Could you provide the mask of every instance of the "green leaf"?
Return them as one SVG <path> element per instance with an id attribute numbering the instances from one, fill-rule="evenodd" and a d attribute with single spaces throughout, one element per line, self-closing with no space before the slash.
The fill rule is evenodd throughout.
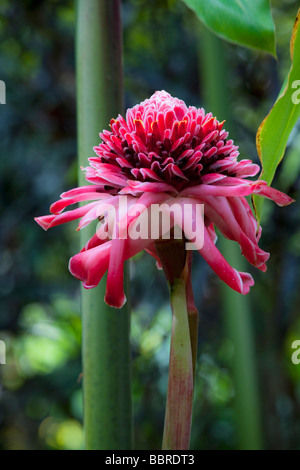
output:
<path id="1" fill-rule="evenodd" d="M 284 85 L 276 101 L 271 110 L 259 127 L 256 138 L 256 143 L 258 154 L 262 164 L 262 172 L 259 178 L 265 181 L 270 185 L 272 181 L 278 166 L 284 155 L 288 139 L 300 115 L 300 30 L 299 25 L 300 21 L 300 9 L 299 9 L 293 29 L 290 46 L 290 51 L 292 64 Z M 253 201 L 258 221 L 260 218 L 263 200 L 260 196 L 253 196 Z"/>
<path id="2" fill-rule="evenodd" d="M 234 43 L 248 47 L 269 52 L 276 57 L 275 42 L 275 29 L 271 13 L 270 4 L 269 0 L 184 0 L 187 6 L 191 8 L 205 25 L 220 37 Z"/>

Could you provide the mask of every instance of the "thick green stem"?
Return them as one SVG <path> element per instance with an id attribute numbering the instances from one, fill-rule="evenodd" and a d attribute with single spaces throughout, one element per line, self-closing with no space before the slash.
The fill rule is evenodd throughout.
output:
<path id="1" fill-rule="evenodd" d="M 129 335 L 130 331 L 129 301 L 121 311 L 106 306 L 104 302 L 106 280 L 104 278 L 98 287 L 90 290 L 82 289 L 83 357 L 84 403 L 84 420 L 86 449 L 132 449 L 132 419 L 130 349 Z M 79 161 L 81 166 L 87 166 L 87 158 L 93 155 L 93 147 L 100 142 L 99 132 L 108 127 L 110 119 L 122 112 L 123 102 L 122 57 L 122 35 L 120 11 L 120 0 L 77 0 L 76 51 L 78 141 Z M 95 232 L 95 227 L 88 227 L 81 231 L 81 247 Z M 86 184 L 84 173 L 79 171 L 79 184 Z"/>
<path id="2" fill-rule="evenodd" d="M 170 357 L 168 389 L 164 429 L 162 450 L 189 450 L 192 414 L 193 392 L 193 364 L 191 346 L 186 294 L 186 282 L 182 279 L 175 279 L 173 283 L 170 287 L 170 293 L 172 312 L 173 316 Z"/>
<path id="3" fill-rule="evenodd" d="M 194 298 L 191 278 L 192 272 L 192 250 L 187 253 L 187 260 L 186 264 L 187 272 L 186 271 L 187 279 L 186 288 L 188 317 L 190 333 L 191 349 L 192 353 L 193 367 L 193 377 L 195 383 L 195 376 L 197 359 L 198 341 L 199 314 L 194 302 Z"/>
<path id="4" fill-rule="evenodd" d="M 223 284 L 222 289 L 223 310 L 228 333 L 234 345 L 233 371 L 236 393 L 236 410 L 239 446 L 242 450 L 262 448 L 262 438 L 255 358 L 252 320 L 249 302 L 249 297 L 245 297 L 233 291 L 227 286 Z M 226 119 L 225 128 L 232 134 L 230 127 L 232 120 L 231 113 L 232 101 L 229 95 L 227 77 L 228 68 L 225 56 L 225 48 L 223 42 L 208 30 L 202 30 L 200 37 L 200 60 L 206 106 L 221 120 Z M 244 263 L 238 246 L 224 239 L 220 240 L 221 250 L 225 257 L 233 266 L 241 271 L 246 271 Z"/>
<path id="5" fill-rule="evenodd" d="M 185 239 L 174 239 L 172 230 L 170 240 L 161 239 L 155 243 L 156 250 L 161 262 L 170 290 L 170 299 L 172 311 L 172 328 L 169 367 L 169 375 L 162 450 L 189 450 L 192 414 L 194 378 L 197 350 L 197 338 L 198 314 L 194 304 L 191 289 L 191 254 L 185 251 Z"/>

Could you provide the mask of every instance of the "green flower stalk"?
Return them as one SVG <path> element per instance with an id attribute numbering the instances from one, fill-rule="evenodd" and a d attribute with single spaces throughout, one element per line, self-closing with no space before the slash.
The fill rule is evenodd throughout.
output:
<path id="1" fill-rule="evenodd" d="M 192 415 L 194 383 L 197 349 L 198 325 L 198 313 L 193 304 L 193 298 L 189 297 L 192 293 L 189 287 L 191 262 L 191 252 L 186 252 L 183 239 L 177 240 L 173 239 L 169 240 L 161 240 L 156 243 L 156 249 L 169 284 L 170 300 L 172 311 L 172 325 L 168 388 L 162 448 L 164 450 L 184 450 L 189 449 Z"/>

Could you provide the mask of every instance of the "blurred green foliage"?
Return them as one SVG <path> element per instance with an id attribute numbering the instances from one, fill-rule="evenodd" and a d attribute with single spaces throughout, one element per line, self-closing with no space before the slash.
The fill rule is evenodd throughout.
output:
<path id="1" fill-rule="evenodd" d="M 0 449 L 83 449 L 80 345 L 81 331 L 79 284 L 68 272 L 68 260 L 79 248 L 74 223 L 44 233 L 33 221 L 34 216 L 46 214 L 49 206 L 62 191 L 75 186 L 77 169 L 74 55 L 74 2 L 70 0 L 2 0 L 0 7 L 0 79 L 6 82 L 7 104 L 0 107 L 0 211 L 0 339 L 6 341 L 7 351 L 6 365 L 0 365 Z M 299 278 L 300 274 L 300 214 L 297 203 L 283 210 L 268 203 L 264 205 L 262 247 L 271 253 L 267 274 L 249 268 L 257 282 L 250 295 L 256 340 L 257 363 L 264 428 L 265 447 L 272 449 L 300 449 L 300 367 L 291 363 L 291 342 L 300 338 L 299 308 L 300 304 Z M 203 97 L 199 48 L 205 47 L 194 15 L 182 2 L 171 0 L 123 0 L 123 7 L 126 107 L 131 106 L 147 97 L 157 89 L 164 89 L 193 105 L 201 106 Z M 171 316 L 165 279 L 147 254 L 136 257 L 131 263 L 133 388 L 136 449 L 159 449 L 162 432 L 167 382 Z M 236 449 L 238 440 L 234 404 L 235 393 L 231 370 L 234 348 L 226 334 L 220 307 L 220 283 L 200 257 L 195 256 L 193 274 L 196 302 L 200 312 L 199 345 L 191 449 Z M 276 97 L 289 66 L 289 39 L 298 4 L 295 0 L 272 1 L 277 33 L 277 62 L 273 57 L 227 44 L 226 59 L 230 65 L 234 139 L 240 147 L 241 155 L 256 160 L 255 135 L 258 126 L 269 110 Z M 272 184 L 299 200 L 299 155 L 300 133 L 298 124 L 289 142 L 286 156 Z"/>

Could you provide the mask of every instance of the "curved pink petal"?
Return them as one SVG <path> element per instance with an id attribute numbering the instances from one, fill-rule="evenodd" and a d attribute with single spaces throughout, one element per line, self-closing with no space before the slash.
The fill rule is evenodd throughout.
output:
<path id="1" fill-rule="evenodd" d="M 124 239 L 115 238 L 112 239 L 110 255 L 108 270 L 106 287 L 105 302 L 109 305 L 116 308 L 120 308 L 124 305 L 126 301 L 126 297 L 124 293 L 124 288 L 123 284 L 124 276 L 124 264 L 126 241 L 128 240 Z"/>
<path id="2" fill-rule="evenodd" d="M 266 186 L 266 182 L 258 181 L 256 182 L 251 182 L 249 183 L 245 182 L 238 184 L 234 185 L 216 184 L 203 184 L 196 186 L 187 188 L 183 190 L 180 194 L 180 196 L 192 196 L 201 198 L 203 196 L 226 196 L 224 197 L 239 196 L 237 197 L 247 196 L 255 192 L 258 192 L 258 189 L 262 186 Z M 220 183 L 224 183 L 222 182 L 226 179 L 220 181 Z"/>
<path id="3" fill-rule="evenodd" d="M 166 183 L 152 182 L 144 182 L 146 183 L 135 181 L 131 181 L 127 181 L 128 186 L 122 189 L 119 193 L 120 194 L 131 194 L 135 195 L 142 192 L 149 192 L 153 193 L 164 192 L 170 192 L 173 194 L 177 194 L 178 192 L 174 187 Z"/>
<path id="4" fill-rule="evenodd" d="M 117 174 L 111 171 L 100 172 L 96 169 L 92 167 L 87 167 L 83 169 L 87 172 L 85 176 L 87 181 L 93 183 L 93 184 L 102 186 L 103 185 L 110 186 L 118 188 L 123 188 L 126 184 L 127 178 L 121 174 Z"/>
<path id="5" fill-rule="evenodd" d="M 64 192 L 59 196 L 64 199 L 66 198 L 70 198 L 74 197 L 83 193 L 94 192 L 100 193 L 103 192 L 103 186 L 91 185 L 85 185 L 87 186 L 82 186 L 74 188 L 70 190 Z"/>
<path id="6" fill-rule="evenodd" d="M 225 178 L 227 178 L 227 176 L 219 173 L 211 173 L 201 176 L 201 183 L 206 184 L 211 184 L 216 183 L 216 182 Z"/>
<path id="7" fill-rule="evenodd" d="M 50 228 L 82 217 L 100 202 L 96 201 L 83 206 L 73 210 L 62 213 L 57 215 L 52 215 L 37 217 L 34 219 L 44 230 L 48 230 Z"/>
<path id="8" fill-rule="evenodd" d="M 53 203 L 50 207 L 50 212 L 54 214 L 58 214 L 62 212 L 67 206 L 80 202 L 90 200 L 90 201 L 97 200 L 105 199 L 110 197 L 110 195 L 106 193 L 90 192 L 92 191 L 85 193 L 83 192 L 72 197 L 64 198 L 61 199 Z"/>
<path id="9" fill-rule="evenodd" d="M 83 282 L 83 286 L 88 289 L 92 288 L 97 286 L 108 268 L 111 245 L 111 241 L 108 241 L 100 245 L 81 252 L 72 257 L 69 262 L 69 269 L 72 275 Z"/>
<path id="10" fill-rule="evenodd" d="M 270 254 L 259 248 L 255 236 L 255 232 L 253 232 L 251 238 L 244 232 L 234 216 L 234 215 L 226 197 L 221 197 L 215 198 L 213 197 L 205 198 L 205 211 L 210 220 L 218 227 L 225 237 L 238 242 L 241 248 L 242 253 L 251 264 L 263 271 L 266 270 L 265 262 L 269 259 Z"/>
<path id="11" fill-rule="evenodd" d="M 213 242 L 206 228 L 204 228 L 205 233 L 204 238 L 204 245 L 199 251 L 202 256 L 205 260 L 211 267 L 218 276 L 222 280 L 230 287 L 234 290 L 244 295 L 248 293 L 250 289 L 254 284 L 253 278 L 250 274 L 246 273 L 239 272 L 230 266 L 230 265 L 221 254 Z"/>
<path id="12" fill-rule="evenodd" d="M 236 177 L 242 178 L 247 177 L 252 177 L 256 175 L 260 170 L 260 169 L 259 165 L 255 164 L 253 164 L 251 160 L 242 160 L 238 162 L 234 170 L 236 175 Z"/>
<path id="13" fill-rule="evenodd" d="M 284 193 L 271 187 L 266 185 L 267 186 L 262 186 L 254 193 L 263 196 L 272 200 L 278 205 L 281 206 L 286 206 L 296 201 Z"/>
<path id="14" fill-rule="evenodd" d="M 100 245 L 85 251 L 80 252 L 71 258 L 69 264 L 69 269 L 72 275 L 82 281 L 84 287 L 88 289 L 97 286 L 105 273 L 108 269 L 112 243 L 112 239 Z M 134 256 L 141 251 L 147 248 L 153 243 L 152 239 L 148 240 L 141 239 L 135 240 L 128 239 L 127 247 L 125 252 L 124 261 Z"/>
<path id="15" fill-rule="evenodd" d="M 256 219 L 246 198 L 232 197 L 228 197 L 227 200 L 231 208 L 232 212 L 234 216 L 241 228 L 250 239 L 254 242 L 258 242 L 259 238 L 257 231 L 258 231 L 258 223 Z"/>

